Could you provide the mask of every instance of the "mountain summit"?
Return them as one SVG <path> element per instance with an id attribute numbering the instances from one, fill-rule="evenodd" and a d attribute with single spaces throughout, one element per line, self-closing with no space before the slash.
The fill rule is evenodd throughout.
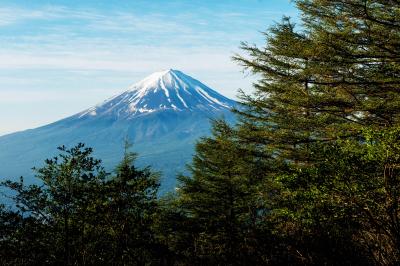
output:
<path id="1" fill-rule="evenodd" d="M 23 175 L 29 183 L 33 175 L 31 168 L 35 166 L 39 167 L 46 158 L 50 158 L 57 153 L 56 147 L 63 145 L 72 146 L 80 142 L 94 148 L 95 156 L 102 159 L 108 171 L 112 171 L 122 158 L 124 141 L 127 137 L 133 144 L 133 150 L 139 154 L 138 165 L 150 165 L 163 173 L 162 186 L 163 191 L 171 190 L 175 185 L 175 178 L 178 172 L 185 172 L 185 165 L 191 161 L 195 143 L 199 138 L 210 134 L 210 119 L 223 117 L 228 121 L 234 122 L 234 117 L 231 110 L 237 103 L 223 96 L 197 80 L 177 70 L 171 69 L 154 73 L 142 80 L 128 87 L 124 92 L 80 113 L 50 124 L 38 128 L 15 133 L 0 137 L 0 178 L 16 178 Z"/>
<path id="2" fill-rule="evenodd" d="M 129 87 L 127 91 L 115 96 L 96 106 L 82 112 L 77 115 L 78 117 L 97 116 L 99 117 L 110 116 L 121 119 L 132 119 L 138 116 L 155 112 L 168 110 L 181 111 L 210 111 L 230 109 L 234 107 L 235 102 L 223 96 L 197 80 L 177 70 L 170 69 L 164 71 L 156 72 Z"/>

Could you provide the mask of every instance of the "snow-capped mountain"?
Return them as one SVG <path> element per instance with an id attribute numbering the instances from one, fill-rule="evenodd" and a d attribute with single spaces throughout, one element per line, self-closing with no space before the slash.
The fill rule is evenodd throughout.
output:
<path id="1" fill-rule="evenodd" d="M 132 85 L 123 93 L 113 97 L 96 106 L 76 115 L 80 118 L 90 116 L 103 117 L 108 116 L 112 116 L 119 119 L 132 119 L 138 116 L 155 112 L 168 110 L 183 111 L 192 110 L 209 111 L 231 109 L 235 104 L 235 102 L 219 94 L 199 81 L 177 70 L 171 69 L 154 73 L 139 82 Z"/>
<path id="2" fill-rule="evenodd" d="M 45 126 L 0 137 L 0 178 L 16 178 L 23 175 L 29 178 L 34 175 L 30 169 L 34 166 L 40 166 L 44 159 L 50 158 L 57 153 L 56 147 L 62 145 L 71 146 L 82 142 L 94 148 L 96 157 L 102 159 L 107 169 L 111 172 L 122 157 L 124 139 L 128 137 L 133 144 L 133 150 L 139 153 L 138 163 L 142 165 L 150 165 L 163 172 L 162 187 L 164 191 L 174 188 L 176 173 L 185 171 L 185 164 L 189 163 L 194 150 L 194 144 L 198 138 L 209 134 L 210 128 L 210 118 L 218 118 L 223 117 L 229 121 L 234 121 L 234 117 L 230 110 L 235 106 L 236 102 L 223 96 L 197 80 L 177 70 L 171 69 L 154 73 L 142 80 L 130 86 L 123 92 L 97 105 L 72 116 Z"/>

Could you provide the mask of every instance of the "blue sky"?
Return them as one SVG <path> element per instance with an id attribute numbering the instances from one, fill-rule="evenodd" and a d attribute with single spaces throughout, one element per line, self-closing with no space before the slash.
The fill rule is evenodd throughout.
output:
<path id="1" fill-rule="evenodd" d="M 155 71 L 172 68 L 180 70 L 194 77 L 227 96 L 234 98 L 239 87 L 250 93 L 253 79 L 230 59 L 236 53 L 240 53 L 238 47 L 241 41 L 262 45 L 264 41 L 261 33 L 284 15 L 296 18 L 298 14 L 294 4 L 287 0 L 175 1 L 157 1 L 65 0 L 54 1 L 48 0 L 1 0 L 0 8 L 0 135 L 43 125 L 76 113 L 94 105 L 113 95 L 121 92 L 131 84 L 136 82 Z"/>

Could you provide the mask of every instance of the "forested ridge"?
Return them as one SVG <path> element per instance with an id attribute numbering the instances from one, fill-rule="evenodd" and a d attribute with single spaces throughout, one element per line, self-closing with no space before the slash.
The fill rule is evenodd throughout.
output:
<path id="1" fill-rule="evenodd" d="M 127 141 L 124 156 L 114 172 L 107 173 L 98 159 L 92 157 L 92 149 L 80 143 L 75 147 L 59 147 L 60 156 L 46 160 L 44 167 L 35 170 L 41 185 L 25 185 L 22 177 L 20 182 L 4 181 L 1 186 L 12 190 L 13 208 L 3 206 L 0 210 L 0 265 L 396 265 L 400 264 L 400 2 L 396 0 L 296 0 L 301 15 L 301 25 L 295 25 L 289 17 L 265 31 L 265 46 L 259 47 L 245 43 L 241 46 L 243 53 L 234 57 L 236 62 L 258 77 L 253 94 L 240 93 L 241 105 L 236 111 L 238 122 L 233 126 L 222 120 L 213 121 L 212 135 L 199 140 L 187 175 L 178 175 L 179 185 L 174 192 L 161 196 L 157 195 L 160 175 L 148 167 L 142 169 L 135 166 L 135 156 Z"/>

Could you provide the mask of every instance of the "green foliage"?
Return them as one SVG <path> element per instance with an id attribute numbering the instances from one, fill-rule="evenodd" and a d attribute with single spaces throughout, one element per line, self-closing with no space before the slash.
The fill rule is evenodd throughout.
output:
<path id="1" fill-rule="evenodd" d="M 130 264 L 143 265 L 154 259 L 159 254 L 154 254 L 156 244 L 152 224 L 158 209 L 157 198 L 157 192 L 159 187 L 158 178 L 158 174 L 151 172 L 150 168 L 138 169 L 133 164 L 137 154 L 129 152 L 130 145 L 126 142 L 125 147 L 125 154 L 123 160 L 118 166 L 116 171 L 116 175 L 106 182 L 107 195 L 108 199 L 104 204 L 104 216 L 106 216 L 104 227 L 111 231 L 109 237 L 111 252 L 114 256 L 112 262 L 119 265 L 125 265 Z"/>
<path id="2" fill-rule="evenodd" d="M 168 240 L 170 249 L 177 255 L 177 260 L 185 264 L 208 265 L 258 265 L 273 262 L 278 263 L 291 263 L 286 256 L 286 249 L 281 243 L 278 235 L 274 235 L 269 226 L 269 222 L 266 218 L 271 208 L 269 202 L 265 200 L 273 190 L 267 191 L 264 188 L 266 181 L 261 174 L 269 168 L 265 161 L 253 156 L 254 147 L 239 143 L 236 131 L 223 121 L 218 120 L 213 122 L 212 137 L 203 138 L 196 144 L 196 153 L 189 167 L 191 176 L 179 176 L 180 185 L 177 189 L 176 194 L 165 202 L 161 220 L 166 231 L 164 241 Z M 274 253 L 274 257 L 270 257 L 269 253 Z M 277 256 L 278 252 L 282 256 Z"/>
<path id="3" fill-rule="evenodd" d="M 26 226 L 25 222 L 30 221 L 39 235 L 39 245 L 48 245 L 45 262 L 50 263 L 64 262 L 67 266 L 74 263 L 84 264 L 89 259 L 93 261 L 101 260 L 101 255 L 97 255 L 90 251 L 94 248 L 92 241 L 99 229 L 95 216 L 102 185 L 107 175 L 101 167 L 100 161 L 89 156 L 93 151 L 89 148 L 85 148 L 83 144 L 78 144 L 75 148 L 68 149 L 63 146 L 59 148 L 61 154 L 57 157 L 46 160 L 43 168 L 35 169 L 42 185 L 35 185 L 25 186 L 22 177 L 20 182 L 5 181 L 3 185 L 15 191 L 14 201 L 22 220 L 20 225 L 22 232 L 20 237 L 27 237 L 26 242 L 30 241 L 30 228 Z M 23 261 L 29 261 L 32 254 L 20 249 L 19 257 Z"/>
<path id="4" fill-rule="evenodd" d="M 302 233 L 302 237 L 306 236 L 307 242 L 301 241 L 297 244 L 299 250 L 303 250 L 322 235 L 326 242 L 335 241 L 335 252 L 339 252 L 342 264 L 376 264 L 393 265 L 399 261 L 398 222 L 400 215 L 398 204 L 400 200 L 399 189 L 400 184 L 398 168 L 399 158 L 400 130 L 396 127 L 378 131 L 367 128 L 361 133 L 362 139 L 341 139 L 336 142 L 317 145 L 315 151 L 320 157 L 312 168 L 294 167 L 291 174 L 283 175 L 280 179 L 290 198 L 281 202 L 281 208 L 285 210 L 279 219 L 287 219 L 298 226 Z M 336 259 L 329 256 L 330 250 L 315 249 L 309 256 L 314 256 L 313 260 L 330 259 L 333 264 Z M 339 244 L 346 248 L 338 248 Z"/>
<path id="5" fill-rule="evenodd" d="M 265 174 L 265 191 L 269 191 L 272 184 L 276 189 L 274 194 L 268 193 L 268 201 L 272 203 L 268 218 L 274 221 L 272 230 L 285 237 L 294 257 L 307 264 L 336 264 L 339 257 L 341 264 L 394 264 L 398 259 L 398 245 L 395 240 L 397 221 L 397 188 L 396 165 L 398 156 L 396 132 L 400 116 L 398 87 L 400 83 L 399 69 L 400 37 L 398 30 L 400 19 L 400 6 L 397 1 L 297 0 L 297 4 L 302 12 L 303 23 L 299 31 L 288 17 L 267 31 L 265 47 L 260 48 L 243 43 L 242 47 L 248 57 L 235 56 L 235 60 L 260 77 L 253 95 L 240 95 L 246 108 L 237 111 L 241 120 L 237 127 L 239 142 L 251 144 L 258 149 L 254 156 L 268 159 L 273 166 Z"/>
<path id="6" fill-rule="evenodd" d="M 179 178 L 181 185 L 178 189 L 179 205 L 189 220 L 196 224 L 196 230 L 192 245 L 196 247 L 195 253 L 196 257 L 204 258 L 205 262 L 216 263 L 250 262 L 257 243 L 256 237 L 257 225 L 265 208 L 256 192 L 261 181 L 251 170 L 255 163 L 235 142 L 235 135 L 232 128 L 223 121 L 214 121 L 213 136 L 201 139 L 196 146 L 196 152 L 190 170 L 193 176 L 183 176 Z"/>
<path id="7" fill-rule="evenodd" d="M 1 229 L 4 233 L 0 245 L 8 253 L 3 253 L 2 263 L 25 265 L 39 264 L 74 265 L 112 264 L 123 265 L 132 263 L 142 265 L 156 261 L 152 223 L 152 216 L 157 212 L 156 196 L 159 185 L 157 175 L 152 173 L 150 169 L 136 169 L 133 164 L 134 156 L 126 150 L 125 155 L 114 176 L 106 173 L 101 166 L 101 161 L 91 157 L 92 149 L 86 148 L 83 144 L 79 144 L 71 149 L 60 147 L 61 155 L 45 161 L 45 166 L 36 170 L 38 178 L 42 181 L 42 186 L 35 185 L 25 186 L 22 177 L 20 182 L 5 181 L 2 185 L 14 191 L 15 210 L 2 210 L 0 217 L 3 221 Z"/>

